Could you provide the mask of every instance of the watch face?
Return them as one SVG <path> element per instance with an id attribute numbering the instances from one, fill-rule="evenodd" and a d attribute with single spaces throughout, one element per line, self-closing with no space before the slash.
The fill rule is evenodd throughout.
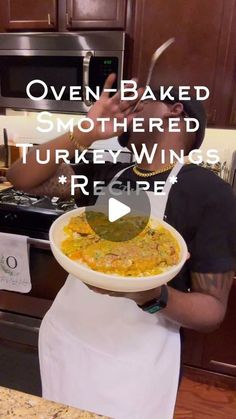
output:
<path id="1" fill-rule="evenodd" d="M 139 307 L 143 309 L 143 310 L 152 314 L 157 312 L 166 307 L 167 306 L 168 296 L 168 289 L 165 285 L 161 287 L 161 295 L 159 299 L 154 299 L 150 301 L 149 301 L 141 306 Z"/>
<path id="2" fill-rule="evenodd" d="M 149 312 L 149 313 L 153 314 L 157 312 L 163 308 L 163 306 L 162 308 L 159 304 L 155 304 L 157 305 L 151 306 L 151 307 L 146 309 L 145 311 Z"/>
<path id="3" fill-rule="evenodd" d="M 162 309 L 163 307 L 161 303 L 159 302 L 161 301 L 154 300 L 147 302 L 147 303 L 140 307 L 141 308 L 145 311 L 150 313 L 154 313 Z"/>

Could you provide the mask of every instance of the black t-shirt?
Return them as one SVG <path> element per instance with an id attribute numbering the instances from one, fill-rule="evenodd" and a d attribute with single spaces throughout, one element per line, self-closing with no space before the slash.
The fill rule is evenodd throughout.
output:
<path id="1" fill-rule="evenodd" d="M 182 291 L 187 291 L 191 286 L 190 272 L 214 273 L 227 272 L 236 268 L 236 199 L 230 186 L 211 171 L 193 164 L 183 165 L 178 175 L 178 182 L 172 186 L 168 198 L 164 220 L 177 229 L 186 241 L 191 257 L 185 264 L 181 271 L 169 284 L 173 287 Z M 75 174 L 87 176 L 90 182 L 86 188 L 90 195 L 81 195 L 76 202 L 78 206 L 94 205 L 97 197 L 93 197 L 93 181 L 103 181 L 107 184 L 111 181 L 115 174 L 131 164 L 122 163 L 114 164 L 108 162 L 104 164 L 88 164 L 73 166 Z M 166 172 L 144 179 L 136 176 L 132 168 L 128 168 L 118 179 L 125 185 L 129 180 L 133 189 L 137 180 L 148 180 L 152 192 L 154 188 L 154 181 L 166 181 L 170 171 Z"/>

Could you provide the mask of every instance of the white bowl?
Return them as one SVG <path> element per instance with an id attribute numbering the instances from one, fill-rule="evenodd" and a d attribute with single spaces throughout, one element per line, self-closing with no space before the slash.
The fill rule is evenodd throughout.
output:
<path id="1" fill-rule="evenodd" d="M 175 277 L 179 273 L 187 258 L 188 253 L 186 243 L 180 234 L 171 226 L 162 220 L 155 220 L 155 225 L 156 222 L 166 228 L 174 235 L 178 242 L 180 247 L 180 262 L 163 273 L 157 275 L 142 277 L 136 277 L 112 275 L 92 270 L 91 268 L 82 263 L 72 260 L 63 253 L 60 247 L 63 240 L 67 237 L 63 229 L 68 224 L 71 217 L 80 215 L 86 209 L 82 207 L 65 213 L 55 220 L 50 229 L 49 234 L 51 249 L 57 261 L 66 271 L 87 284 L 97 287 L 113 291 L 126 292 L 135 292 L 142 291 L 158 287 L 166 283 Z"/>

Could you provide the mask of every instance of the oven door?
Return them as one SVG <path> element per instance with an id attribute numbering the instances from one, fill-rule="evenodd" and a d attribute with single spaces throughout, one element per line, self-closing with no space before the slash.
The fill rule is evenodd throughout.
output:
<path id="1" fill-rule="evenodd" d="M 19 315 L 15 313 L 8 313 L 0 310 L 0 385 L 9 388 L 40 396 L 41 396 L 41 384 L 37 346 L 38 342 L 38 333 L 41 320 L 35 318 Z"/>
<path id="2" fill-rule="evenodd" d="M 41 321 L 46 312 L 50 307 L 57 293 L 63 285 L 68 274 L 62 269 L 53 256 L 51 252 L 49 242 L 44 240 L 29 238 L 30 250 L 30 270 L 32 285 L 31 293 L 25 294 L 0 290 L 0 385 L 36 395 L 41 395 L 41 385 L 38 355 L 38 334 Z"/>
<path id="3" fill-rule="evenodd" d="M 116 51 L 104 52 L 106 51 L 94 51 L 48 51 L 44 54 L 39 51 L 28 51 L 26 55 L 18 50 L 16 55 L 1 51 L 0 55 L 0 107 L 6 108 L 46 110 L 51 111 L 87 113 L 91 105 L 96 100 L 94 96 L 86 92 L 88 85 L 93 92 L 99 94 L 96 90 L 98 85 L 100 92 L 104 84 L 106 77 L 111 73 L 115 72 L 120 80 L 122 54 Z M 117 89 L 118 84 L 116 80 L 112 88 Z"/>

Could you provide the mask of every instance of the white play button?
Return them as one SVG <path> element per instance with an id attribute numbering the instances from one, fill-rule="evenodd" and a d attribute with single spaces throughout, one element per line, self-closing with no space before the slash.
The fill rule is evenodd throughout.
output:
<path id="1" fill-rule="evenodd" d="M 131 212 L 131 208 L 118 200 L 114 198 L 110 198 L 108 204 L 108 216 L 109 222 L 114 222 L 123 217 Z"/>
<path id="2" fill-rule="evenodd" d="M 91 206 L 87 206 L 85 211 L 87 221 L 94 232 L 102 239 L 115 242 L 120 242 L 130 240 L 140 234 L 145 228 L 149 221 L 151 210 L 149 197 L 145 191 L 139 191 L 137 194 L 135 189 L 128 190 L 128 191 L 109 186 L 102 189 L 102 194 L 97 197 L 95 205 Z M 140 217 L 137 219 L 133 218 L 135 217 Z"/>

